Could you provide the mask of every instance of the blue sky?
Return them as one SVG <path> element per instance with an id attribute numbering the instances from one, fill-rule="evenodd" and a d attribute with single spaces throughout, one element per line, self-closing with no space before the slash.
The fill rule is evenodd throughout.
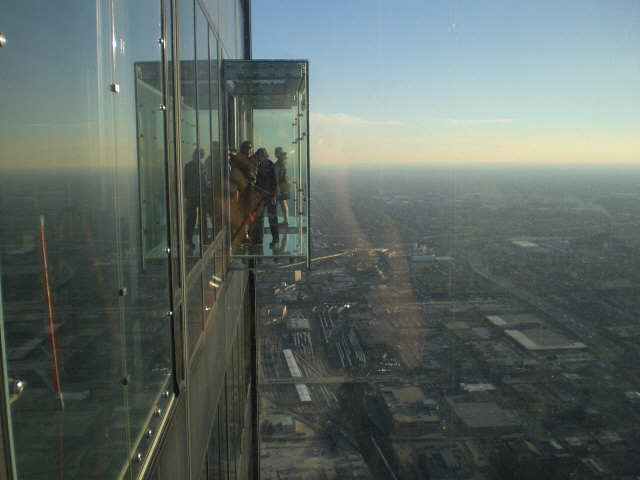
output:
<path id="1" fill-rule="evenodd" d="M 313 162 L 388 162 L 392 158 L 414 163 L 428 162 L 439 163 L 640 163 L 640 1 L 523 1 L 303 0 L 253 0 L 253 58 L 309 59 Z"/>

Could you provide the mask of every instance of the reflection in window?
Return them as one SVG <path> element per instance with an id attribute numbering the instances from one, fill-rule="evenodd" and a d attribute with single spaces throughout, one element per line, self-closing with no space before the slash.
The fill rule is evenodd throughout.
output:
<path id="1" fill-rule="evenodd" d="M 209 83 L 211 100 L 210 107 L 212 149 L 211 156 L 211 177 L 213 192 L 213 238 L 215 239 L 226 223 L 224 203 L 225 203 L 224 193 L 226 189 L 223 183 L 225 180 L 227 170 L 226 162 L 222 162 L 222 153 L 220 141 L 219 100 L 220 102 L 219 87 L 218 43 L 215 36 L 211 30 L 209 31 L 210 47 L 210 66 Z"/>
<path id="2" fill-rule="evenodd" d="M 147 428 L 156 431 L 159 418 L 151 414 L 157 407 L 166 412 L 171 370 L 171 319 L 167 313 L 170 309 L 169 259 L 166 253 L 168 225 L 167 218 L 167 187 L 165 145 L 165 110 L 160 106 L 165 105 L 162 63 L 162 46 L 157 39 L 162 36 L 160 3 L 154 0 L 143 0 L 118 8 L 115 20 L 116 34 L 128 40 L 129 48 L 123 48 L 117 57 L 120 91 L 115 100 L 116 154 L 120 171 L 117 190 L 120 221 L 121 277 L 121 289 L 126 359 L 123 383 L 126 387 L 130 443 L 137 451 L 144 452 L 149 446 L 150 438 L 140 441 L 142 432 Z M 137 153 L 130 139 L 137 132 Z M 138 192 L 134 190 L 136 163 L 138 176 Z M 130 208 L 139 200 L 140 210 Z M 137 464 L 132 464 L 133 469 L 139 468 Z M 137 129 L 130 128 L 137 124 Z"/>
<path id="3" fill-rule="evenodd" d="M 196 80 L 197 76 L 195 60 L 194 27 L 194 1 L 186 1 L 180 3 L 180 64 L 181 126 L 181 146 L 184 212 L 184 242 L 185 256 L 189 257 L 187 265 L 188 269 L 196 263 L 191 259 L 200 257 L 202 245 L 201 238 L 201 232 L 198 226 L 198 214 L 200 210 L 201 164 L 205 157 L 205 150 L 198 147 L 197 128 L 197 99 Z"/>
<path id="4" fill-rule="evenodd" d="M 132 448 L 146 446 L 138 442 L 151 413 L 160 402 L 171 372 L 170 345 L 168 258 L 157 253 L 166 245 L 166 191 L 163 112 L 157 108 L 162 102 L 159 2 L 147 1 L 105 12 L 102 4 L 66 2 L 36 8 L 18 3 L 3 5 L 3 14 L 14 20 L 6 27 L 16 33 L 11 53 L 3 49 L 3 85 L 10 94 L 0 97 L 0 123 L 12 129 L 0 128 L 0 164 L 5 169 L 0 176 L 0 255 L 2 320 L 6 341 L 6 359 L 12 392 L 10 407 L 17 474 L 20 479 L 87 478 L 116 478 L 128 464 Z M 98 32 L 113 31 L 119 40 L 115 67 L 119 96 L 104 88 L 109 65 L 111 42 L 104 42 Z M 60 37 L 66 46 L 63 50 L 34 48 Z"/>
<path id="5" fill-rule="evenodd" d="M 167 247 L 166 196 L 164 144 L 164 129 L 163 112 L 160 106 L 164 104 L 162 88 L 162 66 L 160 62 L 137 62 L 135 66 L 138 140 L 138 159 L 140 183 L 140 199 L 142 219 L 142 233 L 143 265 L 151 259 L 163 258 L 167 255 L 163 250 Z"/>
<path id="6" fill-rule="evenodd" d="M 197 224 L 204 249 L 213 241 L 213 165 L 211 131 L 211 111 L 210 78 L 208 24 L 199 5 L 196 10 L 196 65 L 197 115 L 198 145 L 203 157 L 200 166 L 200 192 L 199 212 Z"/>

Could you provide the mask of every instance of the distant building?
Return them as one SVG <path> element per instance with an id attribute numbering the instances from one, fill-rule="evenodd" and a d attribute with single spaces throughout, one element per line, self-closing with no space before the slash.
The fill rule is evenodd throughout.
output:
<path id="1" fill-rule="evenodd" d="M 380 386 L 379 390 L 382 400 L 386 408 L 387 419 L 396 435 L 416 435 L 440 430 L 441 420 L 435 400 L 427 398 L 418 386 Z"/>
<path id="2" fill-rule="evenodd" d="M 539 318 L 534 315 L 524 313 L 526 314 L 519 314 L 485 315 L 485 319 L 498 328 L 503 328 L 516 327 L 520 328 L 531 327 L 538 327 L 544 325 L 544 324 Z"/>
<path id="3" fill-rule="evenodd" d="M 496 387 L 491 383 L 487 382 L 482 382 L 478 381 L 476 382 L 460 382 L 460 386 L 464 391 L 469 392 L 478 392 L 495 391 Z"/>
<path id="4" fill-rule="evenodd" d="M 571 475 L 578 475 L 586 473 L 584 466 L 576 456 L 564 449 L 562 445 L 556 441 L 538 441 L 522 439 L 514 439 L 503 442 L 500 454 L 500 462 L 498 468 L 504 480 L 558 480 L 570 478 Z"/>
<path id="5" fill-rule="evenodd" d="M 284 349 L 283 354 L 292 378 L 301 378 L 302 374 L 292 353 L 291 349 Z"/>
<path id="6" fill-rule="evenodd" d="M 342 273 L 333 273 L 332 275 L 332 279 L 335 284 L 351 284 L 355 283 L 355 281 L 353 277 Z"/>
<path id="7" fill-rule="evenodd" d="M 276 291 L 276 295 L 279 301 L 288 301 L 292 302 L 297 300 L 298 296 L 298 292 L 293 284 L 292 288 L 283 290 Z"/>
<path id="8" fill-rule="evenodd" d="M 561 350 L 586 349 L 587 347 L 583 342 L 570 342 L 558 334 L 548 329 L 538 329 L 516 330 L 507 329 L 503 332 L 529 351 L 552 351 Z"/>
<path id="9" fill-rule="evenodd" d="M 283 415 L 282 418 L 282 429 L 284 433 L 293 434 L 297 433 L 296 432 L 296 422 L 295 418 L 289 415 Z"/>
<path id="10" fill-rule="evenodd" d="M 310 331 L 310 322 L 308 318 L 300 317 L 293 317 L 287 320 L 287 330 L 289 333 L 306 332 Z"/>
<path id="11" fill-rule="evenodd" d="M 512 243 L 513 244 L 519 247 L 526 248 L 534 248 L 539 247 L 539 245 L 529 241 L 523 240 L 513 240 Z"/>
<path id="12" fill-rule="evenodd" d="M 495 434 L 517 432 L 522 429 L 522 423 L 517 419 L 509 416 L 493 402 L 477 402 L 469 401 L 469 397 L 448 397 L 446 400 L 446 406 L 456 418 L 461 427 L 470 433 L 479 434 Z"/>
<path id="13" fill-rule="evenodd" d="M 266 305 L 261 308 L 260 313 L 261 317 L 270 319 L 274 320 L 285 317 L 287 313 L 287 306 L 282 304 L 269 304 L 271 305 Z"/>

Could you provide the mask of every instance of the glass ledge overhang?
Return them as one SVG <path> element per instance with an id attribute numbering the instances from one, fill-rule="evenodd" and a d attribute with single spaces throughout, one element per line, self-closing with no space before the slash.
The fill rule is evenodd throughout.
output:
<path id="1" fill-rule="evenodd" d="M 244 238 L 246 232 L 238 231 L 234 235 L 238 240 L 232 243 L 232 252 L 235 258 L 241 259 L 243 265 L 258 267 L 276 266 L 304 261 L 309 265 L 310 252 L 309 223 L 310 198 L 309 194 L 310 176 L 308 93 L 308 62 L 303 60 L 224 60 L 223 65 L 223 93 L 227 101 L 230 118 L 228 123 L 235 126 L 235 131 L 229 132 L 228 145 L 237 149 L 247 140 L 251 141 L 255 152 L 261 148 L 265 148 L 271 160 L 276 163 L 275 149 L 279 147 L 286 153 L 287 191 L 283 192 L 287 198 L 288 222 L 284 225 L 285 217 L 280 201 L 276 207 L 278 218 L 278 246 L 272 246 L 274 239 L 267 220 L 266 207 L 262 217 L 258 216 L 254 221 L 262 221 L 262 240 L 251 242 Z"/>

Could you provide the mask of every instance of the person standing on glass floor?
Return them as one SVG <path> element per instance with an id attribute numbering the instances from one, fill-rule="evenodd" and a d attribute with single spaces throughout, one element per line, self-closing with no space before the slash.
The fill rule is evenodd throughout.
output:
<path id="1" fill-rule="evenodd" d="M 268 245 L 274 250 L 279 248 L 279 241 L 278 222 L 276 210 L 276 195 L 278 191 L 278 178 L 276 174 L 275 164 L 269 158 L 266 149 L 261 148 L 256 151 L 255 156 L 258 162 L 255 186 L 260 199 L 255 209 L 255 217 L 249 229 L 249 236 L 252 244 L 257 245 L 262 244 L 263 234 L 263 220 L 264 208 L 266 207 L 269 225 L 272 236 L 272 242 Z"/>
<path id="2" fill-rule="evenodd" d="M 200 160 L 206 155 L 202 148 L 193 150 L 192 158 L 184 167 L 183 185 L 184 195 L 186 224 L 185 225 L 185 248 L 189 251 L 191 255 L 199 255 L 195 250 L 196 247 L 193 241 L 194 234 L 198 218 L 197 214 L 200 206 L 201 173 L 202 167 Z"/>
<path id="3" fill-rule="evenodd" d="M 290 186 L 287 168 L 287 153 L 280 147 L 275 148 L 275 155 L 277 159 L 275 163 L 275 167 L 279 185 L 277 198 L 277 202 L 281 207 L 283 218 L 282 226 L 288 226 L 288 207 L 287 200 L 289 196 L 289 188 Z"/>

